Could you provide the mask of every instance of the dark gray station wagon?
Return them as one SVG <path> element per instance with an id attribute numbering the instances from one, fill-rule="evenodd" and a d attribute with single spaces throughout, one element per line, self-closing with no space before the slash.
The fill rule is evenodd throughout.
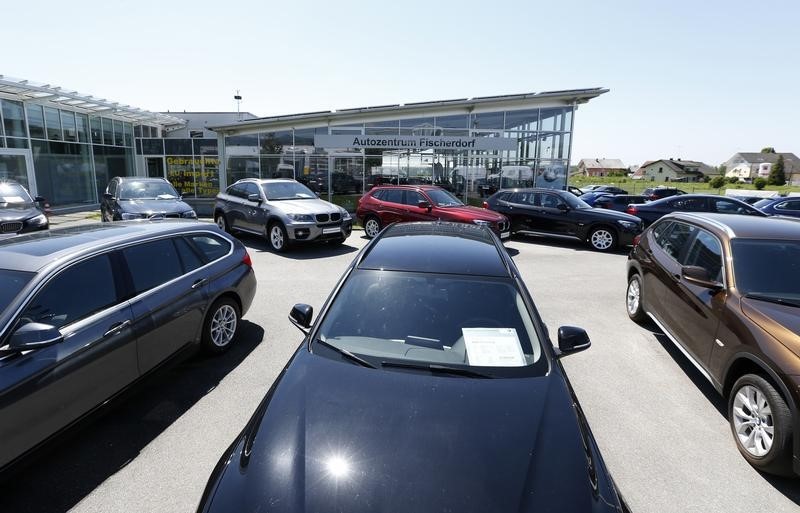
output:
<path id="1" fill-rule="evenodd" d="M 250 258 L 242 244 L 211 225 L 190 221 L 165 221 L 96 224 L 29 234 L 0 242 L 0 469 L 115 396 L 182 349 L 198 344 L 214 354 L 226 350 L 234 340 L 241 315 L 247 311 L 255 294 L 256 282 Z"/>

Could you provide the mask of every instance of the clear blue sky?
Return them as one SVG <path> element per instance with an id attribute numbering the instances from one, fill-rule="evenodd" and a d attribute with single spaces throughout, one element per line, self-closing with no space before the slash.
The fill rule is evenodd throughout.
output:
<path id="1" fill-rule="evenodd" d="M 607 87 L 612 91 L 580 108 L 576 118 L 573 164 L 583 157 L 619 157 L 628 165 L 665 157 L 702 160 L 716 166 L 738 151 L 757 151 L 766 146 L 800 154 L 800 0 L 696 0 L 648 1 L 644 0 L 462 1 L 250 1 L 139 1 L 131 4 L 93 0 L 70 2 L 35 0 L 16 4 L 15 12 L 4 9 L 0 74 L 44 82 L 150 110 L 193 111 L 235 110 L 234 90 L 242 90 L 242 109 L 262 116 L 395 103 L 574 88 Z"/>

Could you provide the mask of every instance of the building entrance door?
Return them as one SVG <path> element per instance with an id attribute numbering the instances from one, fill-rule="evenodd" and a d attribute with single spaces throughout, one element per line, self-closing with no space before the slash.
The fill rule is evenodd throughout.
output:
<path id="1" fill-rule="evenodd" d="M 31 151 L 26 149 L 0 149 L 0 179 L 6 179 L 13 180 L 23 185 L 33 197 L 37 195 L 37 190 L 33 166 Z"/>
<path id="2" fill-rule="evenodd" d="M 164 157 L 145 157 L 147 173 L 148 177 L 162 178 L 166 178 L 165 172 Z"/>

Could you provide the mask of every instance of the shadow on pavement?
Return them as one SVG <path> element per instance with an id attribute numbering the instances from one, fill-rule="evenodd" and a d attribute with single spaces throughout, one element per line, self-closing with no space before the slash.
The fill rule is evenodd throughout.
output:
<path id="1" fill-rule="evenodd" d="M 139 452 L 214 388 L 254 350 L 263 339 L 264 329 L 243 319 L 241 324 L 238 342 L 221 356 L 194 355 L 161 369 L 146 377 L 134 387 L 77 425 L 64 432 L 27 457 L 0 478 L 0 511 L 20 513 L 53 513 L 68 511 L 107 479 L 136 458 Z"/>
<path id="2" fill-rule="evenodd" d="M 584 251 L 604 254 L 610 254 L 627 255 L 630 251 L 630 247 L 619 247 L 609 251 L 603 252 L 592 249 L 589 244 L 576 240 L 544 236 L 516 234 L 510 239 L 514 242 L 536 244 L 558 248 L 571 249 L 575 251 Z M 504 243 L 508 242 L 507 238 Z"/>
<path id="3" fill-rule="evenodd" d="M 343 244 L 337 244 L 322 242 L 317 242 L 293 245 L 285 253 L 275 253 L 279 257 L 296 260 L 309 260 L 342 255 L 358 251 L 358 248 L 348 245 L 346 240 Z M 250 250 L 261 252 L 274 253 L 269 244 L 265 239 L 256 236 L 244 235 L 237 235 L 237 238 Z"/>

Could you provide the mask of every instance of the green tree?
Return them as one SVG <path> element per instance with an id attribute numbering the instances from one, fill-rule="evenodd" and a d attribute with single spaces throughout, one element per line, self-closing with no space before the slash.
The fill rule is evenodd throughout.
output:
<path id="1" fill-rule="evenodd" d="M 784 162 L 783 155 L 779 155 L 779 156 L 775 164 L 772 165 L 767 181 L 769 185 L 776 185 L 781 186 L 786 184 L 786 179 L 784 167 Z"/>
<path id="2" fill-rule="evenodd" d="M 738 183 L 739 179 L 739 178 L 735 176 L 732 176 L 727 178 L 728 183 L 733 184 L 734 184 Z"/>
<path id="3" fill-rule="evenodd" d="M 717 171 L 719 175 L 723 176 L 726 174 L 727 168 L 725 164 L 722 164 L 717 167 Z"/>
<path id="4" fill-rule="evenodd" d="M 711 188 L 721 188 L 726 182 L 725 178 L 722 176 L 714 176 L 709 183 Z"/>
<path id="5" fill-rule="evenodd" d="M 772 153 L 772 154 L 776 153 L 774 147 L 764 147 L 766 148 L 762 148 L 760 153 Z"/>
<path id="6" fill-rule="evenodd" d="M 757 190 L 763 190 L 766 185 L 767 185 L 767 181 L 763 178 L 762 177 L 758 177 L 753 182 Z"/>

